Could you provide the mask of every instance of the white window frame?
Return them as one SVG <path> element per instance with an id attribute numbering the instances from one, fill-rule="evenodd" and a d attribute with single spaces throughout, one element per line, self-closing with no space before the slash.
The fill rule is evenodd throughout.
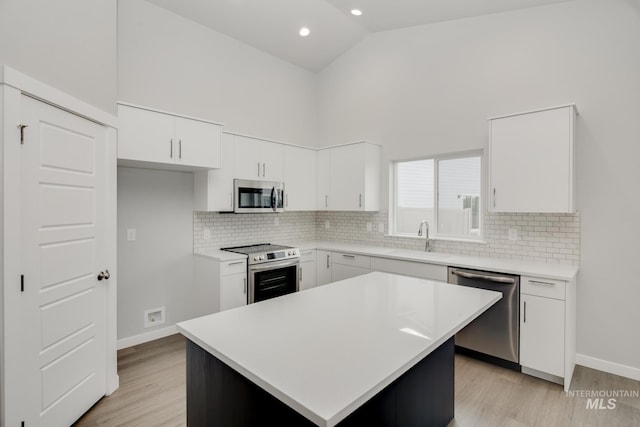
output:
<path id="1" fill-rule="evenodd" d="M 398 197 L 397 184 L 398 180 L 397 171 L 397 164 L 405 162 L 427 160 L 434 160 L 434 209 L 434 224 L 429 224 L 430 238 L 437 240 L 462 241 L 469 242 L 485 243 L 484 238 L 484 207 L 486 198 L 485 185 L 486 168 L 483 149 L 472 150 L 435 155 L 404 159 L 398 159 L 390 161 L 389 180 L 389 235 L 396 237 L 418 238 L 425 239 L 417 235 L 419 224 L 416 224 L 416 234 L 400 233 L 397 230 L 397 219 Z M 439 197 L 439 162 L 443 160 L 451 160 L 465 158 L 469 157 L 479 157 L 481 174 L 480 179 L 480 204 L 478 212 L 479 216 L 479 224 L 480 232 L 478 236 L 464 236 L 438 233 Z"/>

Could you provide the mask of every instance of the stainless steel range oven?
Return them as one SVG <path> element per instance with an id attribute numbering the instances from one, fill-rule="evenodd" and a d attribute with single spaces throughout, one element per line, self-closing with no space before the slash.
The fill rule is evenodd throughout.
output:
<path id="1" fill-rule="evenodd" d="M 299 288 L 299 249 L 285 246 L 272 245 L 267 243 L 255 245 L 225 248 L 224 250 L 248 255 L 247 268 L 247 274 L 249 286 L 248 293 L 248 304 L 258 302 L 290 293 L 297 292 Z"/>

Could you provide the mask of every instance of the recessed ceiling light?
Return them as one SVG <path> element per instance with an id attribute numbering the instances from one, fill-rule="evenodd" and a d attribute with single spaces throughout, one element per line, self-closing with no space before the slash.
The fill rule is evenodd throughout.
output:
<path id="1" fill-rule="evenodd" d="M 352 9 L 351 12 L 352 15 L 356 16 L 360 16 L 362 15 L 362 11 L 358 9 Z"/>
<path id="2" fill-rule="evenodd" d="M 309 35 L 310 33 L 310 32 L 309 28 L 305 27 L 302 27 L 299 32 L 300 36 L 305 37 Z"/>

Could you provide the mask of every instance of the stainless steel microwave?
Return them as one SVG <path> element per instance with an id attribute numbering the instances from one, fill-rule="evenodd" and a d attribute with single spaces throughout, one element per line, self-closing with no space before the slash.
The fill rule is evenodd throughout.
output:
<path id="1" fill-rule="evenodd" d="M 284 183 L 280 182 L 260 181 L 234 179 L 234 213 L 261 213 L 284 212 Z"/>

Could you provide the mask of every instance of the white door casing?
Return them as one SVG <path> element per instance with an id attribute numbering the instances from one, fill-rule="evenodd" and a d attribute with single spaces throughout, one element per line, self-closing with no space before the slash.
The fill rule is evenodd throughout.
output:
<path id="1" fill-rule="evenodd" d="M 24 291 L 21 296 L 22 364 L 26 425 L 61 426 L 71 424 L 105 394 L 106 368 L 106 280 L 97 281 L 98 273 L 109 268 L 107 264 L 106 196 L 108 175 L 106 157 L 106 127 L 23 95 L 21 101 L 22 123 L 28 126 L 25 130 L 25 142 L 21 147 L 21 270 L 24 277 Z"/>

